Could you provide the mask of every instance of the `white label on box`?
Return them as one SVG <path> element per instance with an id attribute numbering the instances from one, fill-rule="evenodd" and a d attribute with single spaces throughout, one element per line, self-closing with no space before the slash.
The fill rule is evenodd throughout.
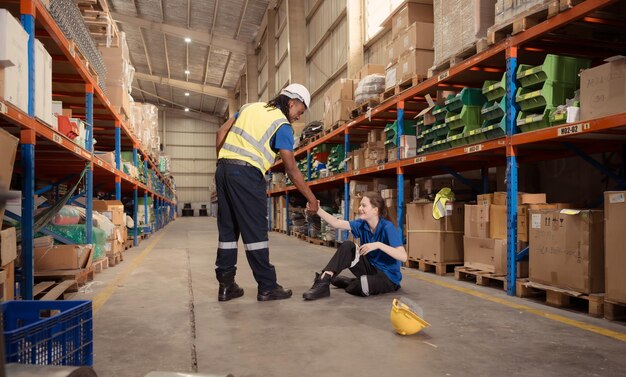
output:
<path id="1" fill-rule="evenodd" d="M 531 223 L 532 221 L 531 227 L 534 229 L 540 229 L 541 227 L 541 214 L 532 214 L 532 218 Z"/>
<path id="2" fill-rule="evenodd" d="M 619 193 L 615 194 L 610 194 L 609 197 L 609 203 L 613 204 L 616 203 L 624 203 L 625 201 L 625 197 L 624 193 Z"/>

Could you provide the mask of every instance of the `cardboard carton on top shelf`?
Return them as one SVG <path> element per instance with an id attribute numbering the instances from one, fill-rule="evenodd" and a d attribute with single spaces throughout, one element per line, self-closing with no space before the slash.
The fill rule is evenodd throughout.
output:
<path id="1" fill-rule="evenodd" d="M 392 36 L 395 38 L 410 25 L 416 22 L 421 22 L 434 23 L 434 18 L 432 0 L 424 0 L 420 1 L 407 1 L 402 4 L 393 12 L 391 16 L 384 21 L 383 25 L 388 26 L 391 21 Z"/>
<path id="2" fill-rule="evenodd" d="M 591 120 L 623 112 L 626 107 L 626 58 L 620 56 L 607 59 L 608 62 L 602 65 L 582 71 L 580 75 L 580 120 Z"/>
<path id="3" fill-rule="evenodd" d="M 530 266 L 529 281 L 586 294 L 604 292 L 605 284 L 604 261 L 604 212 L 592 210 L 536 210 L 530 211 L 530 223 L 529 234 L 530 252 L 529 256 Z"/>

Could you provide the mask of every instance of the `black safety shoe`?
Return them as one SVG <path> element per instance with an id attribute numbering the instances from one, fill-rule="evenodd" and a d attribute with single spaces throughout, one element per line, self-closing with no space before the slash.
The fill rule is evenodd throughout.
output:
<path id="1" fill-rule="evenodd" d="M 229 284 L 220 283 L 218 293 L 218 301 L 226 301 L 243 296 L 244 290 L 237 285 L 239 284 L 233 282 Z"/>
<path id="2" fill-rule="evenodd" d="M 337 276 L 333 276 L 331 280 L 331 284 L 335 287 L 343 289 L 347 288 L 350 283 L 356 280 L 356 278 L 351 278 L 346 276 L 336 275 Z"/>
<path id="3" fill-rule="evenodd" d="M 313 285 L 309 290 L 303 293 L 303 298 L 306 300 L 314 300 L 330 296 L 330 290 L 329 286 L 331 281 L 331 276 L 325 273 L 322 278 L 318 272 L 316 274 Z"/>
<path id="4" fill-rule="evenodd" d="M 288 289 L 284 289 L 282 286 L 278 285 L 273 289 L 269 291 L 258 292 L 257 299 L 259 301 L 265 301 L 278 300 L 287 299 L 292 296 L 292 290 Z"/>

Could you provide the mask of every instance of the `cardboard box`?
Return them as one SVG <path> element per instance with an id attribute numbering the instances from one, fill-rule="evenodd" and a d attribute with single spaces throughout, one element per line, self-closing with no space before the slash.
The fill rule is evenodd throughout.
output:
<path id="1" fill-rule="evenodd" d="M 332 124 L 333 124 L 339 121 L 349 121 L 351 118 L 351 111 L 356 107 L 356 103 L 351 100 L 338 100 L 332 104 Z"/>
<path id="2" fill-rule="evenodd" d="M 121 201 L 115 200 L 93 200 L 92 209 L 100 212 L 101 211 L 123 211 L 124 207 Z"/>
<path id="3" fill-rule="evenodd" d="M 506 240 L 496 239 L 482 238 L 463 236 L 465 266 L 493 273 L 497 275 L 506 275 L 507 271 L 507 245 Z"/>
<path id="4" fill-rule="evenodd" d="M 626 304 L 626 233 L 624 230 L 624 224 L 626 224 L 626 191 L 621 191 L 617 192 L 604 192 L 605 214 L 605 265 L 606 299 L 615 302 Z"/>
<path id="5" fill-rule="evenodd" d="M 326 111 L 332 107 L 332 104 L 340 100 L 354 100 L 354 91 L 353 80 L 344 78 L 341 79 L 339 79 L 332 84 L 326 92 L 324 96 L 324 107 Z"/>
<path id="6" fill-rule="evenodd" d="M 490 222 L 489 205 L 465 205 L 465 224 L 464 226 L 465 236 L 476 238 L 490 238 Z"/>
<path id="7" fill-rule="evenodd" d="M 433 66 L 434 51 L 430 50 L 415 49 L 401 55 L 398 65 L 398 69 L 396 75 L 398 81 L 409 78 L 415 75 L 422 76 L 427 76 L 428 69 Z"/>
<path id="8" fill-rule="evenodd" d="M 609 62 L 600 66 L 582 71 L 580 75 L 580 120 L 590 120 L 623 112 L 626 107 L 626 59 L 621 57 L 608 58 Z"/>
<path id="9" fill-rule="evenodd" d="M 604 292 L 605 283 L 604 264 L 604 212 L 589 210 L 539 210 L 530 212 L 530 253 L 529 257 L 530 265 L 529 277 L 530 281 L 587 294 Z"/>
<path id="10" fill-rule="evenodd" d="M 399 8 L 392 16 L 392 35 L 394 39 L 403 31 L 415 22 L 422 22 L 433 23 L 434 19 L 433 8 L 432 4 L 421 4 L 409 2 Z"/>
<path id="11" fill-rule="evenodd" d="M 121 86 L 111 86 L 107 84 L 107 97 L 113 107 L 119 108 L 120 112 L 127 114 L 130 114 L 130 96 L 126 88 Z"/>
<path id="12" fill-rule="evenodd" d="M 68 269 L 75 269 L 86 268 L 90 266 L 92 261 L 92 254 L 93 248 L 89 245 L 56 245 L 51 248 L 38 248 L 34 249 L 34 263 L 35 271 L 57 270 Z"/>
<path id="13" fill-rule="evenodd" d="M 16 259 L 17 255 L 16 229 L 13 227 L 11 227 L 0 231 L 0 266 L 4 266 Z"/>
<path id="14" fill-rule="evenodd" d="M 399 56 L 414 49 L 433 50 L 434 42 L 434 23 L 419 22 L 415 22 L 408 27 L 405 31 L 401 32 L 397 40 L 397 46 L 396 50 L 399 51 Z"/>
<path id="15" fill-rule="evenodd" d="M 525 204 L 545 204 L 547 201 L 545 193 L 538 193 L 534 194 L 528 193 L 518 192 L 518 205 Z M 500 205 L 507 205 L 507 192 L 494 192 L 493 195 L 493 204 Z"/>
<path id="16" fill-rule="evenodd" d="M 35 116 L 47 124 L 52 125 L 54 121 L 52 113 L 52 58 L 40 41 L 36 39 L 35 42 Z"/>
<path id="17" fill-rule="evenodd" d="M 397 83 L 398 79 L 397 70 L 397 64 L 393 64 L 393 65 L 386 68 L 385 73 L 386 80 L 385 81 L 385 89 L 389 89 L 394 87 Z"/>
<path id="18" fill-rule="evenodd" d="M 358 149 L 360 150 L 356 150 L 352 153 L 354 153 L 353 157 L 354 159 L 354 169 L 357 170 L 365 167 L 364 149 Z"/>
<path id="19" fill-rule="evenodd" d="M 333 123 L 332 107 L 332 105 L 329 109 L 324 112 L 322 121 L 324 125 L 324 129 L 328 129 L 333 126 L 334 122 Z"/>
<path id="20" fill-rule="evenodd" d="M 385 201 L 385 205 L 387 208 L 396 207 L 397 205 L 397 198 L 390 198 L 383 201 Z"/>
<path id="21" fill-rule="evenodd" d="M 373 182 L 371 181 L 351 180 L 349 183 L 349 193 L 351 198 L 357 196 L 362 196 L 362 194 L 368 191 L 372 191 L 373 189 Z"/>
<path id="22" fill-rule="evenodd" d="M 383 199 L 392 199 L 397 198 L 397 189 L 385 189 L 380 191 L 381 195 Z"/>
<path id="23" fill-rule="evenodd" d="M 490 194 L 483 194 L 477 195 L 477 204 L 480 205 L 489 205 L 493 204 L 494 198 L 494 194 L 492 193 L 488 193 Z"/>
<path id="24" fill-rule="evenodd" d="M 2 268 L 5 274 L 4 285 L 4 290 L 3 301 L 7 301 L 14 300 L 15 298 L 15 261 L 11 261 L 8 265 L 3 266 Z"/>
<path id="25" fill-rule="evenodd" d="M 397 188 L 397 179 L 391 178 L 373 178 L 372 183 L 373 191 L 379 191 L 379 192 L 386 189 L 393 189 Z"/>
<path id="26" fill-rule="evenodd" d="M 387 161 L 389 162 L 396 161 L 397 159 L 398 148 L 392 148 L 387 150 Z"/>
<path id="27" fill-rule="evenodd" d="M 0 9 L 0 96 L 10 103 L 14 105 L 24 112 L 28 114 L 28 58 L 26 46 L 28 41 L 29 36 L 23 28 L 19 21 L 14 18 L 10 12 L 4 9 Z"/>
<path id="28" fill-rule="evenodd" d="M 398 60 L 400 55 L 398 39 L 393 40 L 387 44 L 386 49 L 386 66 L 397 63 Z"/>
<path id="29" fill-rule="evenodd" d="M 433 219 L 432 210 L 433 203 L 407 203 L 406 208 L 407 237 L 408 241 L 407 246 L 409 259 L 414 260 L 420 259 L 429 261 L 450 263 L 463 261 L 464 203 L 446 203 L 450 208 L 450 215 L 439 220 Z"/>
<path id="30" fill-rule="evenodd" d="M 9 190 L 16 156 L 17 147 L 19 140 L 0 127 L 0 148 L 3 157 L 0 160 L 0 189 L 7 191 Z M 3 218 L 5 209 L 3 205 L 0 209 L 0 220 Z"/>
<path id="31" fill-rule="evenodd" d="M 366 64 L 366 65 L 362 67 L 358 73 L 356 79 L 361 80 L 370 75 L 385 75 L 385 66 L 380 64 Z"/>

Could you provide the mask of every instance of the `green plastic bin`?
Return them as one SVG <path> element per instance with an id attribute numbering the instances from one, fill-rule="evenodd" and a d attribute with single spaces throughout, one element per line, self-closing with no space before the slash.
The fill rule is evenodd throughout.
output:
<path id="1" fill-rule="evenodd" d="M 504 73 L 500 81 L 490 80 L 485 81 L 482 88 L 482 93 L 488 101 L 498 101 L 504 97 L 506 93 L 506 73 Z"/>
<path id="2" fill-rule="evenodd" d="M 481 107 L 487 100 L 482 93 L 482 89 L 478 88 L 473 88 L 465 87 L 455 96 L 450 96 L 446 99 L 445 103 L 448 111 L 457 113 L 461 112 L 462 108 L 465 106 L 476 106 Z"/>
<path id="3" fill-rule="evenodd" d="M 522 111 L 528 111 L 537 109 L 541 109 L 547 106 L 552 107 L 565 104 L 566 99 L 573 97 L 577 88 L 575 85 L 567 84 L 551 81 L 546 81 L 540 89 L 518 88 L 516 95 L 516 102 Z"/>
<path id="4" fill-rule="evenodd" d="M 449 112 L 446 117 L 446 124 L 450 129 L 465 128 L 474 129 L 478 128 L 482 125 L 481 118 L 481 106 L 463 106 L 460 113 L 456 114 Z"/>
<path id="5" fill-rule="evenodd" d="M 572 57 L 549 54 L 547 54 L 543 64 L 538 66 L 532 67 L 525 65 L 519 65 L 516 77 L 520 85 L 525 88 L 537 86 L 547 81 L 555 81 L 565 84 L 578 85 L 579 79 L 578 75 L 580 70 L 589 68 L 591 63 L 589 59 L 576 58 Z"/>

